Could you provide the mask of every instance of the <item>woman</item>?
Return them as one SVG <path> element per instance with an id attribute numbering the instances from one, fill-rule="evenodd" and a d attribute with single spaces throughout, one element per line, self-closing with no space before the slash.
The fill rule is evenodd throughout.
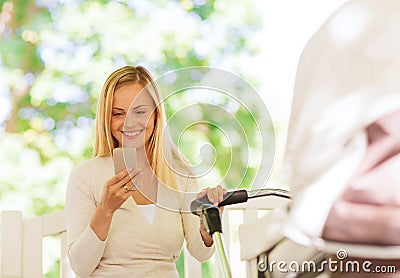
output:
<path id="1" fill-rule="evenodd" d="M 68 235 L 68 254 L 71 266 L 79 277 L 178 277 L 175 265 L 185 238 L 188 251 L 201 262 L 206 260 L 213 254 L 212 237 L 201 227 L 199 218 L 189 213 L 187 207 L 189 197 L 200 190 L 196 181 L 191 178 L 187 164 L 167 135 L 165 130 L 166 124 L 165 115 L 160 94 L 149 72 L 143 67 L 126 66 L 112 73 L 104 84 L 99 101 L 96 122 L 94 153 L 93 158 L 78 165 L 71 173 L 66 196 L 66 212 Z M 112 155 L 114 148 L 127 146 L 136 148 L 137 168 L 124 170 L 114 175 Z M 196 197 L 208 196 L 211 203 L 221 202 L 225 191 L 220 186 L 201 191 Z"/>

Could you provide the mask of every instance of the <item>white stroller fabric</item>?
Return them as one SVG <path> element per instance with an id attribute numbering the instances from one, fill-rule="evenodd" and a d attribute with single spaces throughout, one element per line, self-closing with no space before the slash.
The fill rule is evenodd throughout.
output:
<path id="1" fill-rule="evenodd" d="M 325 22 L 306 46 L 299 63 L 288 136 L 284 170 L 285 175 L 294 197 L 288 214 L 284 217 L 279 209 L 279 225 L 265 219 L 260 219 L 257 230 L 255 222 L 241 225 L 239 232 L 242 260 L 250 260 L 258 256 L 263 247 L 265 252 L 276 244 L 276 236 L 271 237 L 270 226 L 279 234 L 305 246 L 309 246 L 319 242 L 326 218 L 333 203 L 344 187 L 363 156 L 367 145 L 364 128 L 369 124 L 386 114 L 400 108 L 400 0 L 353 0 L 346 3 Z M 258 242 L 257 249 L 250 241 L 256 237 Z"/>

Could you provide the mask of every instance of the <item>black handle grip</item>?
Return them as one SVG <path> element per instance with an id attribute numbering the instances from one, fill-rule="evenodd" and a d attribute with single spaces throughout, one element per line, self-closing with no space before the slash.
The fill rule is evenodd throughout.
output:
<path id="1" fill-rule="evenodd" d="M 248 194 L 246 190 L 242 189 L 243 190 L 240 190 L 228 192 L 224 195 L 223 201 L 218 204 L 218 207 L 234 204 L 246 202 L 248 199 Z M 207 196 L 192 201 L 191 206 L 191 212 L 194 214 L 199 215 L 199 211 L 206 209 L 213 206 L 209 201 Z"/>
<path id="2" fill-rule="evenodd" d="M 248 194 L 246 190 L 242 189 L 243 190 L 240 190 L 228 192 L 224 195 L 223 201 L 218 204 L 218 207 L 234 204 L 240 203 L 247 202 L 248 198 Z M 205 196 L 206 198 L 208 197 L 206 196 Z"/>

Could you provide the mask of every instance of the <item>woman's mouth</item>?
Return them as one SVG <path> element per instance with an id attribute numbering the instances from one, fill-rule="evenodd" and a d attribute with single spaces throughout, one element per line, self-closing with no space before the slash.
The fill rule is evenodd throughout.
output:
<path id="1" fill-rule="evenodd" d="M 144 130 L 140 130 L 136 131 L 122 131 L 122 134 L 129 139 L 133 139 L 137 138 L 137 136 Z"/>

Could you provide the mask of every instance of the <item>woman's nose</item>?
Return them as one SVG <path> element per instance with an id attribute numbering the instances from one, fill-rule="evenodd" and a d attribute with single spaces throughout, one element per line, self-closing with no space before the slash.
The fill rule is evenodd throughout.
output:
<path id="1" fill-rule="evenodd" d="M 128 128 L 130 127 L 134 127 L 136 124 L 136 120 L 134 116 L 130 114 L 128 114 L 125 119 L 124 123 L 124 127 Z"/>

